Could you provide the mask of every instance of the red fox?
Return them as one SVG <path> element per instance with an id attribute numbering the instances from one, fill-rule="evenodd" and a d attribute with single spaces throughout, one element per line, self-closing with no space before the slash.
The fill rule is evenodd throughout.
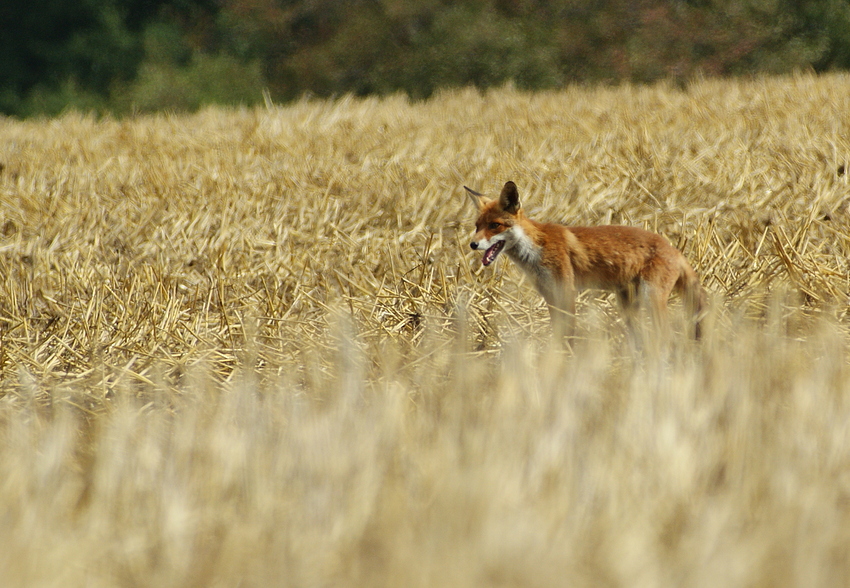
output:
<path id="1" fill-rule="evenodd" d="M 508 180 L 496 201 L 463 186 L 479 212 L 471 248 L 485 251 L 481 262 L 487 267 L 504 251 L 530 278 L 547 303 L 555 332 L 561 335 L 571 335 L 576 293 L 586 288 L 598 288 L 612 291 L 616 294 L 628 325 L 632 327 L 633 317 L 644 294 L 651 301 L 651 312 L 657 323 L 665 320 L 668 298 L 674 289 L 682 295 L 691 320 L 693 338 L 701 338 L 700 318 L 706 298 L 697 275 L 681 252 L 660 235 L 636 227 L 620 226 L 570 227 L 557 224 L 537 222 L 526 217 L 521 207 L 517 186 Z"/>

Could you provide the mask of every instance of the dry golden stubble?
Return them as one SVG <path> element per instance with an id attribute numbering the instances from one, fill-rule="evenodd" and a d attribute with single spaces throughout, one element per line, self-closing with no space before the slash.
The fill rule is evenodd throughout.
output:
<path id="1" fill-rule="evenodd" d="M 0 488 L 2 566 L 17 585 L 262 585 L 279 584 L 422 585 L 659 583 L 783 585 L 800 576 L 826 586 L 846 576 L 847 320 L 849 279 L 847 76 L 801 76 L 743 81 L 696 81 L 683 91 L 669 86 L 570 89 L 547 93 L 451 91 L 414 104 L 401 97 L 298 102 L 290 106 L 110 120 L 69 114 L 54 120 L 4 121 L 0 128 Z M 713 297 L 703 344 L 631 350 L 608 297 L 589 292 L 580 300 L 580 340 L 571 353 L 549 347 L 546 309 L 510 263 L 484 269 L 467 244 L 472 216 L 460 186 L 491 190 L 509 178 L 519 183 L 530 215 L 575 224 L 628 223 L 662 232 L 690 258 Z"/>

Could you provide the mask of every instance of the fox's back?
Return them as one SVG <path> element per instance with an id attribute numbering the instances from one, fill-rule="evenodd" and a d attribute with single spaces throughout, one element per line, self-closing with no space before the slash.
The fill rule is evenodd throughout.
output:
<path id="1" fill-rule="evenodd" d="M 608 226 L 576 227 L 564 227 L 564 230 L 573 235 L 571 260 L 577 282 L 583 282 L 587 285 L 611 286 L 625 284 L 649 273 L 662 272 L 678 272 L 682 257 L 680 252 L 676 249 L 661 235 L 635 227 L 612 225 Z"/>

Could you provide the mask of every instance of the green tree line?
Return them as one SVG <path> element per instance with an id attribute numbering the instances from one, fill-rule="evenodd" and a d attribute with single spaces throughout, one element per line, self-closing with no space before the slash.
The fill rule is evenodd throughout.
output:
<path id="1" fill-rule="evenodd" d="M 0 6 L 0 113 L 19 116 L 57 113 L 66 108 L 121 113 L 166 109 L 191 110 L 206 104 L 253 104 L 266 96 L 276 101 L 292 100 L 306 94 L 324 97 L 350 93 L 361 95 L 403 92 L 415 98 L 425 98 L 440 88 L 473 85 L 483 88 L 510 82 L 527 89 L 557 88 L 575 82 L 648 82 L 664 78 L 683 83 L 694 77 L 788 72 L 802 67 L 820 71 L 850 67 L 850 0 L 358 0 L 13 0 Z"/>

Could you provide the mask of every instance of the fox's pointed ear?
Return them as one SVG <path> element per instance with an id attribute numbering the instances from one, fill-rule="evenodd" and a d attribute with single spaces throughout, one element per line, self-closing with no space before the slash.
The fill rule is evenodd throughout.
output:
<path id="1" fill-rule="evenodd" d="M 504 186 L 501 192 L 499 200 L 500 207 L 505 211 L 514 215 L 521 207 L 521 205 L 517 188 L 514 182 L 508 181 Z"/>
<path id="2" fill-rule="evenodd" d="M 491 200 L 482 194 L 475 191 L 465 186 L 464 187 L 466 192 L 474 206 L 479 209 L 483 208 L 486 204 L 490 202 Z"/>

